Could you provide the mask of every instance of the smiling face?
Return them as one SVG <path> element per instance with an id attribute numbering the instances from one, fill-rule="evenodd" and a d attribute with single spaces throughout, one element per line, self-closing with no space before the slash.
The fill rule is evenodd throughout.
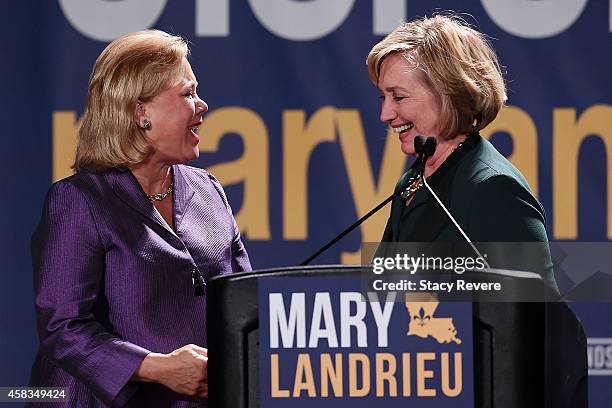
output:
<path id="1" fill-rule="evenodd" d="M 402 151 L 409 155 L 414 155 L 414 136 L 421 135 L 426 137 L 433 136 L 439 140 L 439 126 L 441 114 L 439 97 L 424 80 L 424 74 L 405 59 L 401 54 L 396 52 L 388 56 L 383 60 L 380 70 L 378 85 L 381 94 L 382 104 L 380 116 L 381 121 L 387 123 L 399 136 Z"/>
<path id="2" fill-rule="evenodd" d="M 147 119 L 151 124 L 150 128 L 144 131 L 153 148 L 153 152 L 149 160 L 163 163 L 169 165 L 183 163 L 197 159 L 199 155 L 198 145 L 199 141 L 198 128 L 202 122 L 202 116 L 208 109 L 207 104 L 199 98 L 196 92 L 197 83 L 196 78 L 188 61 L 183 59 L 181 65 L 179 83 L 163 90 L 149 100 L 140 102 L 136 109 L 136 119 L 141 127 Z"/>

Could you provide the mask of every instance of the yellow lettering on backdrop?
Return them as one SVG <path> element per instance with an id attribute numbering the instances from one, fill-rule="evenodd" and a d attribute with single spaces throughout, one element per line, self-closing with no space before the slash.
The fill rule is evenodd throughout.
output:
<path id="1" fill-rule="evenodd" d="M 387 135 L 378 183 L 374 181 L 373 171 L 360 116 L 357 110 L 337 110 L 336 117 L 337 128 L 351 189 L 356 207 L 357 217 L 361 217 L 392 193 L 396 183 L 404 170 L 407 158 L 400 148 L 397 135 L 390 131 Z M 366 222 L 361 225 L 362 242 L 378 242 L 382 236 L 385 225 L 389 214 L 389 210 L 381 210 Z M 360 251 L 352 253 L 346 252 L 341 253 L 341 262 L 347 264 L 361 264 Z"/>
<path id="2" fill-rule="evenodd" d="M 335 109 L 331 107 L 323 107 L 314 113 L 307 123 L 304 110 L 287 110 L 283 112 L 283 232 L 283 237 L 287 240 L 305 240 L 308 236 L 308 211 L 307 207 L 308 187 L 308 170 L 311 156 L 315 148 L 321 143 L 335 141 L 334 116 Z"/>
<path id="3" fill-rule="evenodd" d="M 385 396 L 385 387 L 384 383 L 387 382 L 389 387 L 389 396 L 393 397 L 397 397 L 397 381 L 395 377 L 395 373 L 397 368 L 396 360 L 394 355 L 389 353 L 376 353 L 376 396 L 381 397 Z M 385 371 L 385 364 L 388 368 Z"/>
<path id="4" fill-rule="evenodd" d="M 484 129 L 480 133 L 489 140 L 495 132 L 506 132 L 511 136 L 513 144 L 513 152 L 508 158 L 523 174 L 528 182 L 535 196 L 538 196 L 539 187 L 538 182 L 538 138 L 537 129 L 533 120 L 529 114 L 518 107 L 509 106 L 504 107 L 496 119 Z"/>
<path id="5" fill-rule="evenodd" d="M 302 392 L 303 391 L 307 391 L 309 397 L 316 397 L 316 391 L 311 362 L 309 354 L 298 354 L 293 392 L 293 397 L 300 397 Z"/>
<path id="6" fill-rule="evenodd" d="M 349 397 L 362 397 L 367 395 L 370 390 L 370 362 L 368 356 L 362 353 L 350 353 L 349 356 Z M 361 369 L 362 386 L 360 388 L 357 383 L 358 379 L 358 372 L 357 363 L 360 363 Z"/>
<path id="7" fill-rule="evenodd" d="M 402 382 L 403 396 L 406 397 L 411 396 L 411 382 L 410 357 L 410 353 L 402 353 L 402 373 L 403 373 L 402 377 L 403 384 Z"/>
<path id="8" fill-rule="evenodd" d="M 335 353 L 335 364 L 332 362 L 330 354 L 326 353 L 322 353 L 320 358 L 321 366 L 321 397 L 329 397 L 329 384 L 331 384 L 333 391 L 335 397 L 343 397 L 343 380 L 342 357 L 342 353 Z"/>
<path id="9" fill-rule="evenodd" d="M 429 353 L 419 352 L 416 359 L 417 373 L 417 396 L 424 397 L 436 397 L 436 389 L 426 388 L 426 379 L 434 377 L 434 370 L 427 370 L 425 367 L 425 361 L 432 361 L 436 359 L 435 353 Z"/>
<path id="10" fill-rule="evenodd" d="M 244 153 L 239 159 L 212 166 L 207 169 L 222 181 L 224 185 L 244 182 L 244 200 L 240 210 L 235 217 L 242 232 L 251 240 L 269 240 L 271 237 L 269 215 L 269 147 L 267 127 L 260 117 L 254 111 L 236 106 L 217 109 L 205 116 L 202 133 L 206 135 L 200 140 L 199 151 L 208 152 L 217 151 L 221 138 L 228 133 L 238 134 L 241 138 L 244 146 Z"/>
<path id="11" fill-rule="evenodd" d="M 387 196 L 404 168 L 406 158 L 400 150 L 394 134 L 388 134 L 378 183 L 375 183 L 359 114 L 357 110 L 337 110 L 332 107 L 322 107 L 306 123 L 304 110 L 288 110 L 283 113 L 283 138 L 284 146 L 283 169 L 283 238 L 306 240 L 308 236 L 307 193 L 307 177 L 309 160 L 316 146 L 324 142 L 334 142 L 337 130 L 357 213 L 359 217 Z M 271 239 L 269 215 L 269 146 L 267 126 L 253 110 L 237 107 L 217 109 L 206 116 L 203 129 L 206 135 L 201 141 L 200 149 L 205 152 L 216 151 L 222 137 L 228 133 L 237 133 L 244 143 L 244 155 L 237 160 L 212 166 L 210 170 L 226 184 L 245 182 L 244 204 L 236 216 L 243 231 L 251 240 Z M 612 151 L 612 130 L 607 124 L 607 118 L 612 117 L 612 105 L 593 105 L 577 118 L 575 108 L 558 108 L 553 111 L 553 238 L 558 239 L 577 239 L 577 210 L 578 156 L 583 140 L 592 135 L 600 136 L 608 152 Z M 522 171 L 536 194 L 538 193 L 537 130 L 529 114 L 518 107 L 505 107 L 495 121 L 482 132 L 483 136 L 490 137 L 496 132 L 504 131 L 510 134 L 514 143 L 514 150 L 509 159 Z M 76 111 L 55 111 L 52 116 L 52 171 L 53 181 L 69 176 L 76 149 L 78 126 Z M 382 232 L 387 214 L 384 210 L 362 225 L 362 241 L 377 242 Z M 612 239 L 612 177 L 607 180 L 608 239 Z M 359 263 L 358 252 L 342 254 L 342 263 Z M 612 155 L 608 154 L 608 167 L 612 166 Z"/>
<path id="12" fill-rule="evenodd" d="M 456 397 L 462 392 L 462 353 L 456 352 L 454 355 L 454 370 L 455 374 L 454 381 L 454 387 L 450 388 L 450 376 L 449 357 L 449 353 L 441 353 L 441 380 L 442 392 L 449 397 Z"/>
<path id="13" fill-rule="evenodd" d="M 280 388 L 279 360 L 279 354 L 271 354 L 271 396 L 274 398 L 286 398 L 290 396 L 289 390 L 281 389 Z"/>
<path id="14" fill-rule="evenodd" d="M 558 108 L 554 110 L 553 167 L 553 238 L 558 239 L 576 239 L 578 235 L 578 165 L 580 148 L 584 140 L 591 135 L 599 136 L 604 143 L 607 155 L 607 164 L 608 170 L 612 169 L 612 129 L 609 124 L 612 116 L 612 105 L 594 105 L 582 113 L 577 121 L 576 116 L 576 110 L 572 108 Z M 612 177 L 607 176 L 607 235 L 608 239 L 612 239 Z"/>
<path id="15" fill-rule="evenodd" d="M 71 167 L 74 161 L 76 150 L 78 129 L 80 124 L 76 118 L 76 113 L 73 111 L 55 111 L 52 116 L 52 177 L 54 182 L 69 176 L 73 174 Z"/>

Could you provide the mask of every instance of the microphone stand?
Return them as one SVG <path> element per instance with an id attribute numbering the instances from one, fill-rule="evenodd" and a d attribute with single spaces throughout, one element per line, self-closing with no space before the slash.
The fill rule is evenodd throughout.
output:
<path id="1" fill-rule="evenodd" d="M 307 259 L 300 264 L 300 266 L 304 266 L 309 264 L 313 260 L 328 249 L 345 236 L 382 208 L 397 196 L 398 191 L 395 192 L 361 218 L 347 228 L 343 231 L 336 237 L 330 241 L 321 248 Z"/>
<path id="2" fill-rule="evenodd" d="M 402 176 L 399 187 L 396 187 L 395 191 L 382 202 L 359 219 L 322 247 L 316 252 L 300 264 L 301 267 L 309 264 L 313 260 L 328 249 L 345 236 L 381 209 L 388 203 L 394 199 L 401 191 L 405 189 L 405 184 L 414 179 L 406 176 L 410 175 L 411 170 L 410 170 Z M 414 143 L 415 149 L 419 152 L 423 150 L 425 143 L 425 138 L 422 136 L 416 136 Z M 423 157 L 419 156 L 412 167 L 417 173 L 424 168 L 424 163 L 422 163 Z"/>

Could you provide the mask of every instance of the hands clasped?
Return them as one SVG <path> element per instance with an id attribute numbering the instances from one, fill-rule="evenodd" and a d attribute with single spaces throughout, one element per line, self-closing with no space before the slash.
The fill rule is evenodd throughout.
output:
<path id="1" fill-rule="evenodd" d="M 155 382 L 162 384 L 178 393 L 193 396 L 208 397 L 208 387 L 207 380 L 208 376 L 207 367 L 208 364 L 207 349 L 201 347 L 193 344 L 188 344 L 168 354 L 151 353 L 144 359 L 136 373 L 133 379 Z"/>

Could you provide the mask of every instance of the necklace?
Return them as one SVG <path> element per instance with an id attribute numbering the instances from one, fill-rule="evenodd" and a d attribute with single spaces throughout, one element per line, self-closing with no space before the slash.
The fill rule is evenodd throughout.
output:
<path id="1" fill-rule="evenodd" d="M 408 187 L 400 193 L 401 198 L 405 200 L 406 204 L 410 198 L 421 188 L 423 184 L 423 180 L 420 174 L 416 175 L 409 180 Z"/>
<path id="2" fill-rule="evenodd" d="M 408 206 L 410 200 L 415 193 L 424 185 L 423 178 L 423 173 L 419 172 L 414 176 L 410 178 L 408 182 L 408 186 L 400 193 L 400 197 L 405 201 L 405 206 Z M 455 153 L 458 149 L 462 147 L 464 140 L 455 147 L 451 153 L 451 155 Z"/>
<path id="3" fill-rule="evenodd" d="M 173 192 L 173 183 L 170 183 L 169 187 L 168 188 L 165 192 L 156 194 L 150 195 L 147 194 L 147 196 L 151 202 L 164 200 L 165 198 Z"/>

